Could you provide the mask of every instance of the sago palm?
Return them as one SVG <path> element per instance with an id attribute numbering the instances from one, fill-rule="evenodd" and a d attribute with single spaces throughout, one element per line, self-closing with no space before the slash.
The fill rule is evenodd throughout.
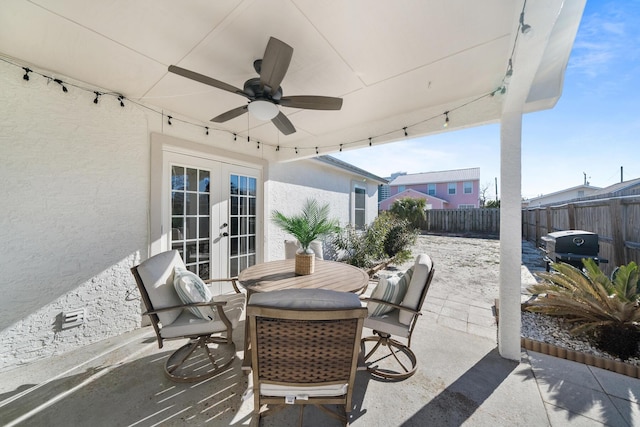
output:
<path id="1" fill-rule="evenodd" d="M 563 317 L 573 325 L 571 333 L 592 332 L 599 347 L 616 355 L 625 358 L 636 353 L 639 339 L 640 311 L 638 299 L 638 266 L 634 263 L 619 267 L 612 280 L 604 275 L 592 259 L 584 259 L 584 272 L 566 263 L 555 263 L 551 265 L 553 272 L 537 273 L 545 281 L 529 288 L 529 293 L 546 296 L 537 298 L 527 307 L 528 311 Z"/>
<path id="2" fill-rule="evenodd" d="M 339 231 L 338 219 L 329 219 L 330 205 L 327 204 L 320 206 L 316 200 L 311 199 L 307 199 L 300 214 L 287 216 L 277 210 L 272 211 L 272 220 L 276 225 L 297 238 L 302 248 L 307 251 L 311 242 L 320 237 Z"/>

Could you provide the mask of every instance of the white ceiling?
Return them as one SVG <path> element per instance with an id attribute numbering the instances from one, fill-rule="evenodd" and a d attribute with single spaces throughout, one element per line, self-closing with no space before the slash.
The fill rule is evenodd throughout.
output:
<path id="1" fill-rule="evenodd" d="M 464 0 L 268 0 L 188 0 L 115 0 L 107 1 L 65 0 L 3 0 L 0 6 L 0 54 L 122 95 L 173 115 L 246 136 L 249 127 L 251 138 L 284 148 L 277 155 L 283 158 L 292 157 L 292 147 L 308 148 L 321 147 L 322 154 L 337 150 L 341 143 L 347 149 L 367 145 L 370 137 L 376 144 L 404 138 L 403 128 L 408 126 L 411 136 L 442 132 L 443 111 L 451 111 L 449 130 L 499 120 L 507 94 L 482 97 L 500 87 L 510 58 L 514 58 L 514 78 L 528 66 L 528 78 L 518 81 L 526 95 L 525 111 L 553 107 L 561 93 L 563 74 L 586 0 L 539 0 L 526 3 L 525 19 L 535 30 L 532 38 L 517 37 L 523 1 L 493 0 L 474 1 Z M 261 57 L 271 35 L 294 47 L 292 62 L 282 84 L 284 95 L 320 95 L 344 98 L 341 111 L 312 111 L 280 107 L 298 130 L 290 136 L 281 135 L 270 122 L 262 122 L 244 115 L 223 124 L 211 124 L 208 119 L 246 103 L 247 99 L 167 72 L 168 65 L 177 65 L 239 87 L 256 74 L 251 63 Z"/>

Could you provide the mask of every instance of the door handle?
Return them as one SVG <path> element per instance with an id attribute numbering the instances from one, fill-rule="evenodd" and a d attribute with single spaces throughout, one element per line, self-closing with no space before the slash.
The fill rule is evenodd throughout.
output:
<path id="1" fill-rule="evenodd" d="M 225 228 L 228 227 L 228 223 L 223 223 L 221 228 Z"/>
<path id="2" fill-rule="evenodd" d="M 224 232 L 222 233 L 221 234 L 222 237 L 227 237 L 229 236 L 228 232 Z"/>

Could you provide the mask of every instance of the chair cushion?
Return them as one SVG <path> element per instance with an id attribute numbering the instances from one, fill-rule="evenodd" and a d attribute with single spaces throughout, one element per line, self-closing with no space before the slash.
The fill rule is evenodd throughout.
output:
<path id="1" fill-rule="evenodd" d="M 407 338 L 409 335 L 409 327 L 399 321 L 399 309 L 395 309 L 392 311 L 379 317 L 367 317 L 364 321 L 364 327 L 378 331 L 388 333 L 396 337 Z"/>
<path id="2" fill-rule="evenodd" d="M 414 271 L 404 299 L 401 304 L 408 308 L 417 309 L 426 284 L 427 279 L 432 266 L 432 260 L 427 254 L 421 254 L 416 257 L 415 263 L 413 267 Z M 409 312 L 403 311 L 399 313 L 399 321 L 408 326 L 411 322 L 414 316 Z"/>
<path id="3" fill-rule="evenodd" d="M 356 294 L 323 289 L 288 289 L 284 290 L 252 294 L 248 304 L 270 307 L 293 309 L 341 309 L 360 308 L 362 305 L 359 298 Z"/>
<path id="4" fill-rule="evenodd" d="M 175 290 L 174 285 L 174 267 L 179 266 L 184 268 L 184 264 L 180 256 L 178 251 L 173 250 L 160 253 L 142 262 L 137 268 L 138 273 L 153 305 L 154 308 L 158 309 L 166 307 L 181 305 L 182 303 Z M 171 324 L 181 313 L 183 309 L 177 309 L 164 312 L 158 313 L 158 318 L 163 325 Z"/>
<path id="5" fill-rule="evenodd" d="M 277 397 L 296 396 L 295 397 L 304 399 L 305 396 L 312 397 L 321 397 L 342 396 L 346 394 L 348 389 L 348 384 L 337 384 L 313 386 L 296 386 L 269 384 L 260 384 L 260 393 L 262 396 Z"/>
<path id="6" fill-rule="evenodd" d="M 187 310 L 183 310 L 181 315 L 171 324 L 163 327 L 160 332 L 161 336 L 166 339 L 171 338 L 189 336 L 201 336 L 226 331 L 226 326 L 220 318 L 220 316 L 216 316 L 216 320 L 211 321 L 202 319 L 196 316 L 191 312 Z M 245 298 L 244 294 L 234 294 L 215 295 L 214 301 L 227 301 L 224 311 L 231 323 L 233 328 L 237 327 L 244 308 Z"/>
<path id="7" fill-rule="evenodd" d="M 371 295 L 372 298 L 381 300 L 396 304 L 400 304 L 405 296 L 413 272 L 412 268 L 403 274 L 392 276 L 381 276 L 379 281 Z M 379 316 L 395 309 L 391 306 L 390 306 L 373 302 L 369 302 L 367 305 L 369 316 Z"/>
<path id="8" fill-rule="evenodd" d="M 174 287 L 181 301 L 186 304 L 195 303 L 205 303 L 210 302 L 213 296 L 210 290 L 198 275 L 180 266 L 176 266 L 174 274 Z M 188 310 L 197 317 L 207 320 L 215 320 L 215 312 L 211 307 L 205 306 L 199 307 L 189 307 Z"/>

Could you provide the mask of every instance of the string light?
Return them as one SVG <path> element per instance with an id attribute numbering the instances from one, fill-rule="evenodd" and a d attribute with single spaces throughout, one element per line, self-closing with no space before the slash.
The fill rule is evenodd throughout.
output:
<path id="1" fill-rule="evenodd" d="M 68 90 L 64 84 L 64 82 L 62 80 L 58 79 L 53 79 L 53 81 L 57 83 L 62 87 L 62 91 L 66 93 L 68 92 Z"/>
<path id="2" fill-rule="evenodd" d="M 506 94 L 506 84 L 507 77 L 513 73 L 513 63 L 512 58 L 515 51 L 516 44 L 514 42 L 512 56 L 509 60 L 509 64 L 501 85 L 492 91 L 457 106 L 441 114 L 438 114 L 400 128 L 403 132 L 405 137 L 409 136 L 408 129 L 434 120 L 443 115 L 445 116 L 444 128 L 448 127 L 449 121 L 449 113 L 463 108 L 471 104 L 478 102 L 487 97 L 492 97 L 499 93 Z M 95 93 L 94 103 L 98 104 L 100 95 L 107 95 L 117 97 L 121 107 L 125 107 L 124 100 L 124 95 L 112 92 L 106 93 L 102 93 L 89 88 L 78 86 L 74 84 L 66 83 L 59 79 L 47 76 L 43 74 L 12 62 L 4 58 L 0 58 L 0 62 L 4 62 L 24 69 L 23 80 L 29 80 L 29 72 L 42 76 L 50 81 L 54 81 L 62 86 L 63 92 L 68 92 L 66 85 L 70 85 L 85 91 Z M 362 139 L 339 144 L 338 149 L 342 153 L 346 146 L 357 146 L 362 144 Z M 384 137 L 398 131 L 399 130 L 391 130 L 391 131 L 367 138 L 370 148 L 372 145 L 372 139 Z M 144 104 L 129 100 L 140 107 L 164 116 L 164 113 Z M 299 154 L 299 147 L 281 147 L 281 145 L 276 145 L 266 144 L 267 146 L 274 147 L 276 151 L 281 151 L 281 148 L 290 150 L 293 148 L 295 154 Z M 206 135 L 209 135 L 209 127 L 183 120 L 178 120 L 196 127 L 204 128 Z M 233 136 L 233 141 L 237 141 L 237 134 L 224 129 L 213 129 L 217 131 L 231 133 Z M 331 149 L 332 145 L 328 145 L 321 148 Z M 172 116 L 168 116 L 168 121 L 171 125 Z M 521 28 L 528 27 L 521 21 Z M 315 147 L 316 155 L 321 147 Z M 247 136 L 247 141 L 250 142 L 250 136 Z M 258 147 L 261 142 L 257 142 Z M 524 19 L 523 14 L 521 19 Z"/>
<path id="3" fill-rule="evenodd" d="M 261 142 L 257 141 L 257 149 L 260 149 L 260 143 Z"/>
<path id="4" fill-rule="evenodd" d="M 166 116 L 168 117 L 167 123 L 170 125 L 172 125 L 171 118 L 172 120 L 172 116 L 170 115 Z"/>

